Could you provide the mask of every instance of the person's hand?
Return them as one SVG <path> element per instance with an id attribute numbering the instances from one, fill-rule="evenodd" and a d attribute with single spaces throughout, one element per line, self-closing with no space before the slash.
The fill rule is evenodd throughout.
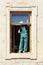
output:
<path id="1" fill-rule="evenodd" d="M 28 23 L 30 24 L 26 24 L 29 26 L 31 26 L 31 23 Z"/>
<path id="2" fill-rule="evenodd" d="M 20 33 L 20 30 L 18 30 L 18 33 Z"/>

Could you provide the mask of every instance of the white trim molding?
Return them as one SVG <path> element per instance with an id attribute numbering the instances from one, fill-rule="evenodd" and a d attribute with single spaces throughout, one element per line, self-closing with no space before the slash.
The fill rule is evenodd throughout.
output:
<path id="1" fill-rule="evenodd" d="M 37 45 L 36 47 L 37 43 L 37 41 L 36 37 L 37 39 L 36 35 L 37 37 L 36 32 L 36 24 L 37 20 L 36 22 L 37 11 L 37 7 L 6 7 L 6 16 L 7 28 L 7 34 L 6 32 L 7 37 L 7 41 L 6 46 L 7 46 L 6 53 L 6 59 L 17 58 L 25 58 L 36 59 L 37 57 L 37 56 L 36 53 L 37 55 L 36 49 Z M 27 53 L 10 53 L 10 11 L 31 11 L 32 13 L 32 25 L 31 23 L 32 27 L 32 45 L 31 48 L 32 46 L 32 51 Z"/>

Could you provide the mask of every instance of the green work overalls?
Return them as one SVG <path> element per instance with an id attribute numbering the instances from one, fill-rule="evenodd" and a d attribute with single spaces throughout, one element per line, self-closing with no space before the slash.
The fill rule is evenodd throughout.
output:
<path id="1" fill-rule="evenodd" d="M 20 34 L 20 39 L 19 50 L 21 51 L 25 51 L 25 53 L 28 49 L 28 35 L 27 30 L 25 26 L 22 26 L 21 29 L 22 30 Z"/>

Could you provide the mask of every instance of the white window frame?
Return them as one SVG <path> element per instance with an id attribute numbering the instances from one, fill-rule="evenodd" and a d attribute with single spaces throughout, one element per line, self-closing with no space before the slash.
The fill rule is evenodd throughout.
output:
<path id="1" fill-rule="evenodd" d="M 37 7 L 26 7 L 28 8 L 24 7 L 19 8 L 21 7 L 13 7 L 15 8 L 11 7 L 7 7 L 6 10 L 6 16 L 7 28 L 7 39 L 6 48 L 7 46 L 6 53 L 6 59 L 17 58 L 25 58 L 36 59 L 37 57 L 36 53 L 37 54 L 36 49 L 37 45 L 36 47 L 37 44 L 36 35 L 37 37 L 36 32 L 36 24 L 37 20 L 36 22 L 37 11 Z M 10 53 L 10 11 L 31 11 L 32 13 L 32 20 L 31 18 L 32 24 L 31 23 L 32 29 L 32 34 L 31 32 L 32 36 L 32 40 L 30 41 L 32 41 L 31 45 L 32 51 L 27 53 Z"/>

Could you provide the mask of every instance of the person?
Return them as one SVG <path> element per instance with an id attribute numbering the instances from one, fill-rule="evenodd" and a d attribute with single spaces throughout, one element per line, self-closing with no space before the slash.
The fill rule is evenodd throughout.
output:
<path id="1" fill-rule="evenodd" d="M 19 35 L 20 33 L 20 39 L 19 50 L 20 54 L 22 52 L 27 52 L 28 50 L 28 34 L 27 25 L 25 25 L 21 24 L 21 26 L 19 30 L 18 31 Z"/>

